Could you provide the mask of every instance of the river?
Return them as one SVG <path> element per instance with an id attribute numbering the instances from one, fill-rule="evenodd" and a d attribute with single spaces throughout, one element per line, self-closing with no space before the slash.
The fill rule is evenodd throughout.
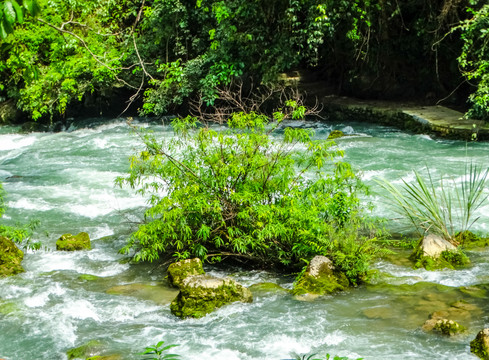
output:
<path id="1" fill-rule="evenodd" d="M 121 359 L 141 359 L 139 352 L 161 340 L 179 346 L 171 350 L 186 359 L 241 359 L 292 359 L 294 354 L 328 354 L 376 360 L 405 359 L 477 359 L 470 352 L 469 343 L 480 329 L 489 326 L 489 250 L 468 252 L 473 265 L 463 270 L 447 270 L 432 272 L 411 269 L 406 261 L 379 261 L 373 265 L 383 274 L 374 285 L 363 286 L 310 302 L 297 300 L 286 292 L 256 293 L 252 304 L 233 304 L 199 320 L 179 320 L 171 314 L 168 305 L 175 293 L 164 285 L 164 270 L 149 264 L 131 265 L 118 251 L 140 217 L 146 202 L 130 189 L 114 187 L 114 179 L 127 171 L 129 155 L 143 147 L 124 121 L 89 119 L 72 125 L 65 132 L 21 134 L 16 127 L 0 127 L 0 178 L 7 193 L 7 212 L 1 222 L 9 224 L 37 219 L 42 223 L 34 235 L 44 245 L 40 251 L 27 251 L 23 263 L 26 273 L 0 280 L 0 357 L 8 360 L 67 359 L 66 351 L 94 339 L 99 340 L 103 354 L 119 354 Z M 307 126 L 315 128 L 318 138 L 327 137 L 332 128 L 342 130 L 350 136 L 337 140 L 338 145 L 345 150 L 345 158 L 361 171 L 363 179 L 373 188 L 374 215 L 395 217 L 378 192 L 374 179 L 384 178 L 398 183 L 403 179 L 413 181 L 413 169 L 423 171 L 427 166 L 435 177 L 444 174 L 462 177 L 467 159 L 487 166 L 488 143 L 469 143 L 439 139 L 403 132 L 389 127 L 358 123 L 309 122 Z M 423 332 L 420 328 L 432 311 L 446 310 L 469 329 L 465 334 L 451 338 Z M 223 270 L 207 267 L 212 274 L 231 276 L 247 286 L 262 282 L 274 282 L 291 289 L 293 278 L 261 271 Z M 89 232 L 93 250 L 69 253 L 55 251 L 55 241 L 62 233 Z M 489 204 L 479 210 L 475 231 L 489 232 Z M 148 127 L 161 136 L 172 136 L 168 126 L 137 120 L 140 126 Z M 292 126 L 305 126 L 294 121 Z"/>

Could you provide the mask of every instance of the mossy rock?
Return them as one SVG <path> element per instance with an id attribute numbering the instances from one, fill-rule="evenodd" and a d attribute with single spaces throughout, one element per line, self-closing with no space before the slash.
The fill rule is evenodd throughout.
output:
<path id="1" fill-rule="evenodd" d="M 467 231 L 460 232 L 455 235 L 456 240 L 459 242 L 462 247 L 468 249 L 485 247 L 489 246 L 489 237 L 482 237 L 470 231 L 466 230 Z"/>
<path id="2" fill-rule="evenodd" d="M 183 280 L 190 276 L 205 274 L 201 261 L 198 257 L 193 259 L 188 259 L 176 262 L 171 264 L 168 268 L 168 280 L 171 286 L 178 287 L 179 289 L 183 281 Z"/>
<path id="3" fill-rule="evenodd" d="M 344 137 L 344 133 L 340 130 L 332 130 L 328 136 L 327 140 L 333 140 L 339 138 Z"/>
<path id="4" fill-rule="evenodd" d="M 304 273 L 300 274 L 296 280 L 292 292 L 295 295 L 302 295 L 306 294 L 323 295 L 329 294 L 338 291 L 345 290 L 350 285 L 346 275 L 341 272 L 336 271 L 331 261 L 327 258 L 323 256 L 316 256 L 311 260 Z"/>
<path id="5" fill-rule="evenodd" d="M 454 336 L 458 334 L 463 333 L 466 329 L 465 327 L 456 322 L 452 320 L 446 319 L 439 319 L 436 323 L 433 330 L 438 332 L 444 335 L 450 336 Z"/>
<path id="6" fill-rule="evenodd" d="M 228 278 L 218 278 L 207 275 L 196 275 L 184 279 L 180 286 L 180 291 L 178 295 L 171 304 L 170 308 L 172 313 L 181 318 L 199 318 L 204 316 L 223 306 L 237 301 L 244 302 L 252 302 L 252 295 L 249 289 L 244 287 L 233 280 Z"/>
<path id="7" fill-rule="evenodd" d="M 25 271 L 21 265 L 24 255 L 22 251 L 18 249 L 14 242 L 7 238 L 0 235 L 0 277 L 14 275 Z"/>
<path id="8" fill-rule="evenodd" d="M 414 269 L 423 268 L 430 271 L 442 269 L 446 268 L 450 269 L 454 269 L 465 266 L 470 264 L 470 260 L 460 249 L 454 250 L 447 250 L 442 252 L 439 257 L 432 257 L 423 255 L 423 251 L 421 249 L 417 249 L 413 253 L 410 258 L 414 263 Z"/>
<path id="9" fill-rule="evenodd" d="M 91 248 L 90 240 L 89 236 L 86 232 L 82 232 L 74 236 L 70 234 L 65 234 L 60 237 L 56 242 L 56 249 L 59 251 L 69 251 L 86 250 L 90 250 Z"/>
<path id="10" fill-rule="evenodd" d="M 485 360 L 489 360 L 489 328 L 488 328 L 481 330 L 477 335 L 475 339 L 470 343 L 470 349 L 472 353 L 473 353 L 481 359 Z"/>
<path id="11" fill-rule="evenodd" d="M 97 340 L 92 340 L 78 347 L 70 349 L 66 352 L 68 360 L 79 359 L 86 359 L 92 357 L 101 350 L 103 346 L 101 342 Z"/>

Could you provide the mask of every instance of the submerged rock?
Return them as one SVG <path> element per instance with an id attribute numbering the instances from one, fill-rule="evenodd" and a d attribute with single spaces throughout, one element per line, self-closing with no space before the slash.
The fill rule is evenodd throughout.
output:
<path id="1" fill-rule="evenodd" d="M 176 295 L 178 290 L 172 288 L 159 285 L 155 285 L 140 283 L 134 283 L 132 284 L 118 285 L 110 288 L 105 292 L 112 295 L 118 295 L 129 296 L 144 300 L 149 300 L 161 305 L 170 303 L 174 299 Z"/>
<path id="2" fill-rule="evenodd" d="M 254 284 L 249 287 L 249 289 L 253 295 L 257 294 L 261 295 L 262 294 L 269 294 L 284 293 L 288 293 L 290 292 L 286 289 L 275 283 L 269 282 L 263 282 L 261 283 Z"/>
<path id="3" fill-rule="evenodd" d="M 437 235 L 429 234 L 423 238 L 418 247 L 411 256 L 415 263 L 414 267 L 417 268 L 423 267 L 428 270 L 432 270 L 444 268 L 453 268 L 456 266 L 461 266 L 470 263 L 470 261 L 466 255 L 450 242 Z"/>
<path id="4" fill-rule="evenodd" d="M 190 276 L 200 275 L 205 273 L 203 269 L 202 262 L 198 257 L 193 259 L 188 259 L 181 261 L 176 262 L 171 264 L 168 268 L 168 280 L 170 284 L 175 287 L 180 287 L 184 279 Z"/>
<path id="5" fill-rule="evenodd" d="M 319 295 L 329 294 L 336 291 L 344 290 L 349 286 L 349 282 L 347 278 L 343 273 L 335 271 L 332 261 L 328 258 L 324 256 L 315 256 L 310 262 L 304 273 L 298 276 L 294 285 L 293 292 L 294 295 L 312 294 Z"/>
<path id="6" fill-rule="evenodd" d="M 181 318 L 199 318 L 204 316 L 218 308 L 237 301 L 244 302 L 252 302 L 252 295 L 250 290 L 231 279 L 227 278 L 219 278 L 203 274 L 201 275 L 196 275 L 185 278 L 180 285 L 180 292 L 171 304 L 170 308 L 172 313 Z"/>
<path id="7" fill-rule="evenodd" d="M 103 347 L 102 343 L 97 340 L 91 340 L 84 344 L 75 348 L 70 349 L 66 352 L 68 360 L 81 359 L 86 359 L 92 357 L 98 353 Z"/>
<path id="8" fill-rule="evenodd" d="M 362 310 L 363 315 L 369 319 L 394 319 L 398 316 L 396 312 L 392 307 L 386 306 L 382 306 L 378 307 L 374 307 Z"/>
<path id="9" fill-rule="evenodd" d="M 473 353 L 481 359 L 485 360 L 489 360 L 489 328 L 485 328 L 478 333 L 476 337 L 472 342 L 471 340 L 470 347 L 472 353 Z"/>
<path id="10" fill-rule="evenodd" d="M 21 261 L 23 260 L 23 252 L 16 246 L 14 242 L 7 238 L 0 235 L 0 277 L 18 274 L 25 271 L 21 265 Z"/>
<path id="11" fill-rule="evenodd" d="M 65 234 L 60 237 L 56 242 L 56 249 L 60 251 L 69 251 L 86 250 L 90 250 L 91 248 L 90 240 L 89 235 L 85 232 L 81 232 L 75 236 L 71 234 Z"/>

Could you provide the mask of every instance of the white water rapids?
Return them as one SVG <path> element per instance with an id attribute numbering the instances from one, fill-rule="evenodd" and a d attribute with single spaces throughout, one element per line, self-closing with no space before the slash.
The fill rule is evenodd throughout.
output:
<path id="1" fill-rule="evenodd" d="M 432 272 L 412 269 L 404 263 L 394 264 L 383 260 L 374 265 L 382 274 L 376 286 L 363 286 L 310 302 L 299 301 L 287 293 L 256 293 L 252 304 L 232 304 L 198 320 L 179 320 L 170 313 L 169 303 L 175 294 L 164 286 L 164 270 L 151 265 L 129 265 L 118 252 L 145 207 L 145 200 L 127 188 L 114 188 L 114 179 L 128 171 L 128 157 L 143 146 L 123 121 L 89 120 L 60 133 L 38 133 L 22 134 L 12 127 L 0 127 L 0 179 L 7 194 L 7 212 L 1 223 L 25 223 L 34 218 L 42 222 L 35 236 L 45 246 L 38 252 L 26 252 L 23 264 L 26 272 L 12 277 L 0 279 L 0 358 L 10 360 L 67 359 L 66 351 L 94 339 L 101 341 L 103 355 L 117 354 L 122 359 L 143 359 L 138 353 L 161 340 L 168 344 L 180 344 L 171 350 L 190 360 L 269 360 L 292 359 L 294 354 L 328 354 L 375 360 L 413 359 L 422 360 L 476 359 L 470 352 L 469 343 L 480 329 L 489 326 L 489 297 L 468 295 L 466 288 L 489 292 L 489 250 L 468 252 L 474 266 L 457 271 L 447 270 Z M 394 182 L 413 181 L 413 169 L 422 171 L 427 165 L 434 177 L 444 174 L 462 177 L 467 159 L 488 166 L 489 144 L 442 140 L 423 135 L 416 135 L 377 125 L 314 122 L 307 125 L 315 128 L 318 137 L 326 137 L 334 127 L 352 135 L 336 141 L 346 154 L 345 158 L 361 171 L 366 182 L 373 187 L 374 214 L 391 218 L 393 214 L 379 195 L 374 180 L 384 178 Z M 451 338 L 425 333 L 419 329 L 431 312 L 448 307 L 461 299 L 473 307 L 470 315 L 465 315 L 462 322 L 469 330 L 463 335 Z M 274 282 L 291 289 L 293 278 L 262 272 L 231 269 L 224 272 L 208 267 L 211 273 L 230 276 L 247 286 L 263 282 Z M 55 251 L 55 241 L 61 234 L 87 231 L 92 239 L 93 250 L 69 253 Z M 475 231 L 489 233 L 489 204 L 479 210 Z M 168 127 L 140 120 L 139 125 L 152 128 L 160 136 L 172 136 Z M 118 293 L 107 290 L 141 283 L 148 291 Z M 80 275 L 96 275 L 93 281 Z"/>

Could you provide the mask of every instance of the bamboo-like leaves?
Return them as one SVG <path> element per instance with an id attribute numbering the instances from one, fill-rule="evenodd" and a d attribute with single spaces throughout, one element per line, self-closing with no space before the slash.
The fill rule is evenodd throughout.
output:
<path id="1" fill-rule="evenodd" d="M 412 184 L 403 180 L 403 184 L 400 188 L 385 180 L 378 182 L 389 194 L 397 212 L 410 221 L 412 225 L 423 233 L 431 232 L 439 235 L 452 242 L 456 242 L 454 238 L 456 232 L 469 230 L 479 217 L 474 218 L 474 214 L 486 201 L 489 195 L 485 191 L 489 169 L 483 169 L 471 163 L 465 167 L 465 173 L 458 184 L 455 178 L 446 179 L 442 177 L 438 183 L 433 178 L 428 170 L 428 182 L 415 170 L 415 180 Z"/>

